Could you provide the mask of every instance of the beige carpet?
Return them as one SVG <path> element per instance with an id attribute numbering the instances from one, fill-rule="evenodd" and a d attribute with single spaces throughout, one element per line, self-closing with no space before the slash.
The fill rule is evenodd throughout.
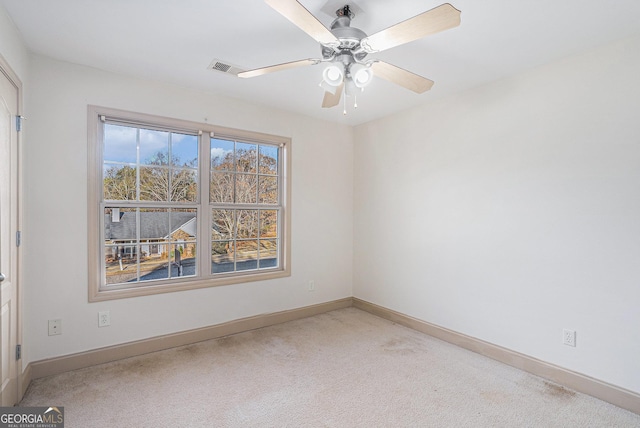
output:
<path id="1" fill-rule="evenodd" d="M 113 427 L 459 427 L 640 427 L 640 416 L 594 398 L 569 390 L 545 380 L 353 308 L 349 308 L 241 334 L 80 370 L 33 381 L 21 406 L 65 406 L 66 428 Z"/>

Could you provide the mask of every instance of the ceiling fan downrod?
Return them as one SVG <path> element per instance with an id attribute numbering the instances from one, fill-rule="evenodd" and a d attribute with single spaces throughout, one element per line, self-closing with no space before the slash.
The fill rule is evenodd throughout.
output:
<path id="1" fill-rule="evenodd" d="M 337 10 L 336 12 L 336 16 L 340 17 L 341 16 L 347 16 L 351 19 L 352 19 L 356 16 L 355 15 L 351 10 L 349 5 L 346 5 L 342 8 Z"/>

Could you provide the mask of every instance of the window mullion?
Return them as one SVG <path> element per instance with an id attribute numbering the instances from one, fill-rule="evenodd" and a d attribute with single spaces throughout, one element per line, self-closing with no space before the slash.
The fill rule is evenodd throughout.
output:
<path id="1" fill-rule="evenodd" d="M 141 274 L 141 267 L 140 265 L 141 261 L 140 255 L 141 249 L 141 233 L 140 229 L 141 225 L 140 216 L 140 208 L 136 208 L 136 241 L 135 245 L 136 253 L 136 271 L 137 273 L 136 282 L 140 282 Z"/>
<path id="2" fill-rule="evenodd" d="M 267 210 L 268 209 L 278 209 L 280 206 L 276 204 L 242 204 L 220 203 L 211 204 L 212 208 L 217 209 L 236 209 L 241 210 L 245 209 L 250 210 L 263 209 Z"/>
<path id="3" fill-rule="evenodd" d="M 173 179 L 172 174 L 172 149 L 173 133 L 169 131 L 168 136 L 168 149 L 167 172 L 168 177 L 167 181 L 168 185 L 167 186 L 167 201 L 172 203 L 172 183 Z"/>
<path id="4" fill-rule="evenodd" d="M 198 226 L 200 247 L 197 251 L 197 260 L 198 270 L 200 277 L 205 277 L 211 275 L 211 254 L 212 250 L 211 233 L 211 217 L 210 194 L 211 170 L 211 155 L 210 144 L 211 134 L 202 132 L 199 136 L 199 178 L 200 190 L 199 199 Z"/>
<path id="5" fill-rule="evenodd" d="M 138 128 L 136 132 L 136 201 L 141 201 L 140 194 L 141 190 L 140 183 L 141 178 L 140 163 L 141 165 L 140 158 L 140 129 Z"/>
<path id="6" fill-rule="evenodd" d="M 238 247 L 237 243 L 238 243 L 237 237 L 238 221 L 238 210 L 234 210 L 233 213 L 233 218 L 234 230 L 232 236 L 234 249 L 233 252 L 234 258 L 233 256 L 234 272 L 237 271 L 237 257 Z"/>
<path id="7" fill-rule="evenodd" d="M 259 208 L 257 211 L 257 264 L 257 268 L 260 269 L 260 253 L 261 233 L 260 235 L 261 227 L 261 211 Z"/>
<path id="8" fill-rule="evenodd" d="M 174 254 L 173 260 L 175 260 L 175 254 L 176 248 L 174 245 L 173 239 L 171 235 L 172 230 L 171 229 L 171 219 L 173 212 L 171 208 L 168 208 L 167 211 L 168 214 L 167 219 L 167 229 L 169 232 L 166 239 L 168 247 L 167 266 L 167 276 L 170 280 L 172 277 L 172 259 L 171 254 Z"/>

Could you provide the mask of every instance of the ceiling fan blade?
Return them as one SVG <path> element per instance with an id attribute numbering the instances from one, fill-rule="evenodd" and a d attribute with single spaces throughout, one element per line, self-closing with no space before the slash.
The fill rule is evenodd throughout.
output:
<path id="1" fill-rule="evenodd" d="M 451 4 L 446 3 L 372 35 L 361 40 L 361 45 L 367 53 L 372 53 L 382 51 L 422 38 L 428 35 L 433 34 L 458 26 L 460 23 L 460 11 L 454 8 Z"/>
<path id="2" fill-rule="evenodd" d="M 245 78 L 249 78 L 258 76 L 278 71 L 304 66 L 317 64 L 320 60 L 308 59 L 304 59 L 306 60 L 301 60 L 285 63 L 270 66 L 242 72 L 238 73 L 237 77 Z"/>
<path id="3" fill-rule="evenodd" d="M 295 0 L 265 0 L 266 3 L 318 42 L 324 45 L 331 46 L 339 46 L 340 42 L 324 25 L 301 4 Z"/>
<path id="4" fill-rule="evenodd" d="M 330 108 L 336 106 L 340 101 L 343 92 L 344 82 L 337 87 L 335 94 L 333 94 L 329 91 L 325 91 L 325 92 L 322 104 L 322 108 Z"/>
<path id="5" fill-rule="evenodd" d="M 382 78 L 417 93 L 422 93 L 430 89 L 434 83 L 433 81 L 383 61 L 376 61 L 371 66 L 375 76 Z"/>

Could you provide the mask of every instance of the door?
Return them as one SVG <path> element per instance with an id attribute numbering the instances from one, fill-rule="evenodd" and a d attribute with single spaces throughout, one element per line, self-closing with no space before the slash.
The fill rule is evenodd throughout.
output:
<path id="1" fill-rule="evenodd" d="M 15 80 L 10 78 L 7 71 L 0 62 L 0 355 L 0 369 L 1 373 L 0 396 L 0 402 L 2 406 L 12 406 L 18 402 L 18 366 L 16 356 L 16 349 L 18 333 L 17 292 L 17 257 L 16 234 L 17 228 L 18 150 L 16 118 L 18 111 L 19 92 Z"/>

